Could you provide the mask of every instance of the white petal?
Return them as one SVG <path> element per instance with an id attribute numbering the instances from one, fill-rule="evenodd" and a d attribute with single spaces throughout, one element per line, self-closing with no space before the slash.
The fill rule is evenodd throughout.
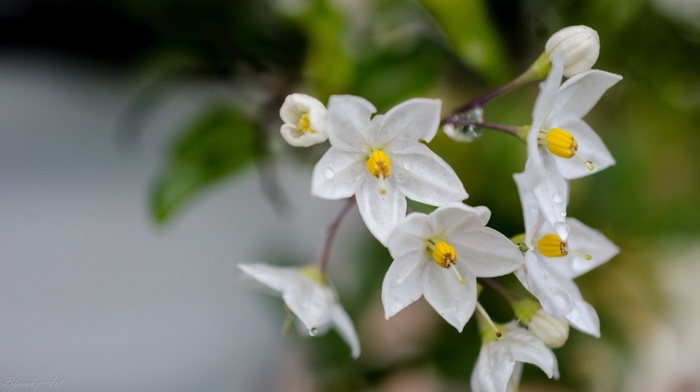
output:
<path id="1" fill-rule="evenodd" d="M 573 308 L 573 299 L 571 294 L 567 291 L 570 287 L 566 285 L 566 280 L 561 278 L 546 269 L 537 256 L 530 251 L 524 255 L 525 267 L 516 271 L 516 275 L 521 282 L 540 302 L 544 310 L 552 316 L 563 318 L 567 316 Z"/>
<path id="2" fill-rule="evenodd" d="M 425 258 L 425 250 L 408 253 L 399 258 L 395 259 L 389 268 L 384 278 L 382 286 L 382 300 L 384 307 L 386 320 L 396 314 L 410 304 L 419 299 L 423 292 L 423 276 L 425 268 L 430 267 Z"/>
<path id="3" fill-rule="evenodd" d="M 455 172 L 444 160 L 428 149 L 425 145 L 419 144 L 408 153 L 396 154 L 392 155 L 392 174 L 400 190 L 408 197 L 413 200 L 430 205 L 439 206 L 452 202 L 461 201 L 468 197 L 467 193 Z"/>
<path id="4" fill-rule="evenodd" d="M 589 227 L 574 218 L 568 218 L 567 223 L 571 229 L 568 241 L 569 248 L 578 252 L 592 256 L 591 260 L 587 260 L 583 257 L 573 252 L 562 258 L 555 259 L 547 265 L 552 269 L 556 271 L 558 275 L 570 279 L 574 279 L 603 264 L 619 253 L 619 248 L 600 232 Z"/>
<path id="5" fill-rule="evenodd" d="M 541 178 L 540 182 L 534 185 L 533 192 L 542 213 L 549 224 L 553 226 L 563 241 L 567 240 L 569 231 L 568 226 L 565 221 L 569 195 L 569 183 L 559 174 L 554 161 L 555 157 L 547 153 L 541 158 L 544 165 L 544 174 Z"/>
<path id="6" fill-rule="evenodd" d="M 372 114 L 376 112 L 376 108 L 369 102 L 363 98 L 349 95 L 336 95 L 330 97 L 329 102 L 328 111 L 326 115 L 326 133 L 328 134 L 331 145 L 343 149 L 354 151 L 360 151 L 367 145 L 370 128 L 370 119 Z"/>
<path id="7" fill-rule="evenodd" d="M 471 207 L 460 202 L 458 203 L 451 203 L 438 208 L 428 216 L 428 223 L 434 228 L 435 234 L 439 233 L 451 239 L 460 233 L 467 231 L 474 230 L 484 227 L 490 218 L 491 212 L 487 207 L 483 206 Z"/>
<path id="8" fill-rule="evenodd" d="M 544 343 L 530 332 L 523 328 L 518 328 L 507 332 L 501 337 L 502 343 L 509 343 L 510 350 L 511 354 L 516 361 L 534 364 L 539 367 L 551 378 L 556 374 L 558 374 L 556 358 L 552 350 L 545 346 Z"/>
<path id="9" fill-rule="evenodd" d="M 607 89 L 613 86 L 622 79 L 622 76 L 599 70 L 591 70 L 575 75 L 562 84 L 550 118 L 555 119 L 560 122 L 570 122 L 579 120 L 587 114 L 600 99 Z"/>
<path id="10" fill-rule="evenodd" d="M 284 140 L 289 144 L 296 147 L 307 147 L 324 142 L 328 139 L 326 133 L 321 131 L 313 132 L 303 132 L 295 126 L 287 124 L 283 124 L 281 127 L 280 132 Z"/>
<path id="11" fill-rule="evenodd" d="M 451 268 L 457 268 L 464 280 L 465 284 L 460 284 L 454 272 L 440 267 L 436 264 L 425 268 L 424 275 L 423 293 L 427 301 L 443 318 L 460 332 L 471 317 L 474 311 L 476 303 L 476 280 L 466 269 L 460 268 L 459 263 Z"/>
<path id="12" fill-rule="evenodd" d="M 323 286 L 306 277 L 302 277 L 308 281 L 306 284 L 297 285 L 283 291 L 282 297 L 289 308 L 309 330 L 313 328 L 319 328 L 324 326 L 330 322 L 330 315 L 331 308 L 336 302 L 335 294 L 331 288 L 327 286 Z"/>
<path id="13" fill-rule="evenodd" d="M 324 105 L 317 99 L 305 94 L 295 93 L 287 96 L 280 109 L 280 116 L 284 123 L 296 126 L 298 123 L 302 115 L 309 114 L 309 118 L 314 117 L 318 119 L 325 115 L 326 109 Z M 320 131 L 324 131 L 323 128 L 311 128 Z"/>
<path id="14" fill-rule="evenodd" d="M 572 310 L 566 317 L 570 324 L 575 328 L 594 337 L 600 337 L 600 323 L 599 318 L 594 308 L 588 303 L 581 299 L 574 301 L 574 305 Z"/>
<path id="15" fill-rule="evenodd" d="M 402 220 L 392 232 L 389 238 L 387 247 L 389 250 L 392 258 L 396 259 L 408 253 L 418 251 L 424 251 L 426 246 L 426 240 L 434 235 L 432 228 L 428 221 L 428 215 L 421 213 L 411 213 Z"/>
<path id="16" fill-rule="evenodd" d="M 364 157 L 361 153 L 355 152 L 350 152 L 331 147 L 318 162 L 314 168 L 312 178 L 311 194 L 317 197 L 328 199 L 338 199 L 350 197 L 354 194 L 361 183 L 364 174 L 370 176 L 365 166 Z"/>
<path id="17" fill-rule="evenodd" d="M 283 267 L 276 267 L 261 263 L 249 264 L 240 263 L 238 266 L 241 270 L 261 283 L 262 283 L 274 290 L 281 292 L 292 287 L 305 283 L 304 277 L 299 273 L 297 268 Z"/>
<path id="18" fill-rule="evenodd" d="M 356 193 L 356 198 L 360 214 L 369 230 L 382 244 L 386 246 L 390 234 L 401 220 L 405 217 L 407 204 L 405 197 L 388 178 L 384 183 L 387 191 L 382 195 L 380 187 L 380 180 L 370 175 L 366 175 L 363 179 Z"/>
<path id="19" fill-rule="evenodd" d="M 557 97 L 563 74 L 564 64 L 562 57 L 558 56 L 552 61 L 552 66 L 545 80 L 540 85 L 540 92 L 536 100 L 532 115 L 533 119 L 531 132 L 528 138 L 528 145 L 532 144 L 530 140 L 533 133 L 536 141 L 536 134 L 546 121 L 554 107 Z"/>
<path id="20" fill-rule="evenodd" d="M 410 148 L 417 144 L 422 140 L 426 142 L 430 142 L 437 132 L 440 121 L 441 101 L 436 99 L 417 98 L 408 100 L 397 105 L 388 111 L 384 116 L 381 124 L 376 135 L 373 135 L 371 139 L 372 143 L 380 144 L 391 142 L 393 151 L 400 151 L 406 148 Z"/>
<path id="21" fill-rule="evenodd" d="M 498 345 L 498 340 L 482 346 L 471 377 L 470 385 L 473 392 L 505 392 L 510 380 L 515 366 L 515 362 L 503 345 Z"/>
<path id="22" fill-rule="evenodd" d="M 360 345 L 359 340 L 351 319 L 342 307 L 338 304 L 331 308 L 331 319 L 341 337 L 346 341 L 351 348 L 353 358 L 357 359 L 360 354 Z"/>
<path id="23" fill-rule="evenodd" d="M 598 172 L 615 164 L 615 161 L 610 152 L 597 134 L 581 119 L 571 123 L 566 123 L 556 126 L 569 131 L 578 143 L 578 149 L 577 153 L 583 158 L 591 162 L 594 166 L 594 170 L 589 171 L 581 160 L 575 156 L 569 159 L 554 157 L 559 172 L 565 179 L 574 179 L 590 175 Z"/>
<path id="24" fill-rule="evenodd" d="M 523 262 L 523 257 L 517 246 L 513 242 L 497 231 L 488 227 L 484 227 L 479 229 L 462 233 L 459 237 L 450 237 L 450 244 L 454 247 L 458 257 L 458 263 L 461 264 L 474 275 L 478 277 L 488 277 L 501 276 L 515 271 Z"/>

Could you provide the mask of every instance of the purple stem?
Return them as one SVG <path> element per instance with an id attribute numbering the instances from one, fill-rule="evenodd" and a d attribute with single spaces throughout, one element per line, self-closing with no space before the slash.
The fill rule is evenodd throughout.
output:
<path id="1" fill-rule="evenodd" d="M 327 266 L 333 241 L 339 226 L 353 205 L 355 200 L 353 196 L 345 200 L 345 204 L 328 227 L 326 229 L 324 242 L 320 252 L 320 257 L 317 264 L 320 271 L 325 274 L 325 270 Z"/>

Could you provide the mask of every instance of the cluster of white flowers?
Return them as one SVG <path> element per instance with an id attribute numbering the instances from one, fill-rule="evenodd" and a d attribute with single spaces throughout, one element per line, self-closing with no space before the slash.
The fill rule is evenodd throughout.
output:
<path id="1" fill-rule="evenodd" d="M 497 391 L 516 390 L 523 361 L 535 364 L 550 377 L 558 377 L 557 362 L 552 349 L 562 346 L 568 337 L 569 325 L 592 336 L 600 336 L 599 319 L 593 307 L 584 300 L 573 279 L 608 261 L 620 250 L 603 235 L 566 215 L 569 194 L 568 181 L 599 171 L 615 163 L 610 153 L 595 132 L 582 119 L 608 89 L 622 78 L 616 74 L 590 69 L 597 59 L 600 47 L 597 33 L 584 25 L 562 29 L 551 37 L 541 58 L 531 67 L 544 77 L 533 111 L 532 124 L 515 134 L 527 143 L 528 159 L 523 172 L 515 175 L 524 213 L 525 234 L 515 241 L 486 226 L 491 213 L 487 207 L 471 207 L 463 203 L 468 195 L 455 171 L 427 146 L 442 125 L 447 126 L 450 136 L 459 136 L 458 127 L 490 126 L 473 122 L 462 124 L 457 121 L 466 117 L 459 113 L 441 121 L 441 101 L 419 98 L 402 102 L 381 116 L 372 104 L 359 96 L 339 95 L 330 97 L 327 109 L 319 100 L 304 94 L 289 94 L 280 111 L 283 122 L 280 133 L 289 144 L 304 147 L 329 141 L 330 146 L 313 170 L 311 194 L 322 199 L 355 199 L 361 216 L 370 232 L 388 249 L 393 259 L 382 284 L 382 300 L 387 320 L 422 296 L 439 314 L 460 332 L 476 312 L 483 344 L 470 382 L 474 391 Z M 348 343 L 355 358 L 360 354 L 359 339 L 324 271 L 328 260 L 322 259 L 318 265 L 300 268 L 281 268 L 258 264 L 240 264 L 242 271 L 282 294 L 287 306 L 313 336 L 333 325 Z M 478 301 L 479 279 L 496 290 L 512 305 L 516 320 L 505 324 L 494 323 Z M 513 273 L 534 298 L 520 297 L 489 278 Z M 406 198 L 437 207 L 431 214 L 407 213 Z M 485 99 L 465 110 L 481 112 Z M 332 224 L 334 231 L 347 209 Z M 322 246 L 330 247 L 333 231 Z M 562 85 L 562 76 L 570 77 Z"/>

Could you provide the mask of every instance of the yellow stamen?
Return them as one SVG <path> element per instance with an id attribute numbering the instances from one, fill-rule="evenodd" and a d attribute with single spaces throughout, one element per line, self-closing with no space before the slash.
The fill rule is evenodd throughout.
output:
<path id="1" fill-rule="evenodd" d="M 539 137 L 540 144 L 547 146 L 548 151 L 554 155 L 562 158 L 569 159 L 575 156 L 583 162 L 589 171 L 594 171 L 594 165 L 589 161 L 584 158 L 577 152 L 578 148 L 578 143 L 574 137 L 566 130 L 559 128 L 553 128 L 548 131 L 541 131 Z"/>
<path id="2" fill-rule="evenodd" d="M 380 191 L 381 195 L 386 194 L 386 186 L 384 180 L 391 175 L 391 166 L 389 157 L 381 150 L 374 150 L 366 162 L 366 166 L 369 173 L 376 177 L 380 180 Z"/>
<path id="3" fill-rule="evenodd" d="M 315 133 L 316 131 L 312 129 L 310 129 L 310 124 L 309 113 L 306 113 L 301 116 L 297 125 L 297 128 L 301 130 L 302 132 L 307 133 L 305 132 Z"/>
<path id="4" fill-rule="evenodd" d="M 568 254 L 567 244 L 561 240 L 557 234 L 546 234 L 539 240 L 538 245 L 538 249 L 543 256 L 550 257 L 560 257 L 564 256 Z"/>
<path id="5" fill-rule="evenodd" d="M 570 252 L 591 261 L 592 256 L 569 248 L 567 242 L 562 241 L 557 234 L 545 234 L 539 241 L 537 246 L 539 251 L 543 256 L 550 257 L 562 257 L 568 255 Z"/>
<path id="6" fill-rule="evenodd" d="M 449 269 L 456 264 L 458 258 L 456 253 L 453 247 L 444 241 L 440 241 L 435 244 L 433 251 L 433 258 L 436 263 L 442 268 Z M 456 268 L 452 268 L 455 275 L 459 280 L 460 284 L 465 284 L 464 280 L 459 273 Z"/>

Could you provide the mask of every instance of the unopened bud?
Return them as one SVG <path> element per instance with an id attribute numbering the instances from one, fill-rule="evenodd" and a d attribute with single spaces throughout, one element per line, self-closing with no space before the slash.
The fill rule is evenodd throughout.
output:
<path id="1" fill-rule="evenodd" d="M 567 320 L 549 315 L 542 308 L 535 313 L 527 326 L 530 331 L 541 340 L 547 347 L 556 348 L 562 347 L 568 338 L 569 332 L 569 324 Z"/>
<path id="2" fill-rule="evenodd" d="M 557 56 L 562 56 L 564 59 L 564 76 L 569 77 L 575 74 L 590 70 L 597 60 L 600 50 L 600 43 L 598 33 L 589 27 L 582 25 L 577 26 L 572 26 L 561 29 L 550 37 L 545 46 L 545 50 L 551 62 Z"/>

